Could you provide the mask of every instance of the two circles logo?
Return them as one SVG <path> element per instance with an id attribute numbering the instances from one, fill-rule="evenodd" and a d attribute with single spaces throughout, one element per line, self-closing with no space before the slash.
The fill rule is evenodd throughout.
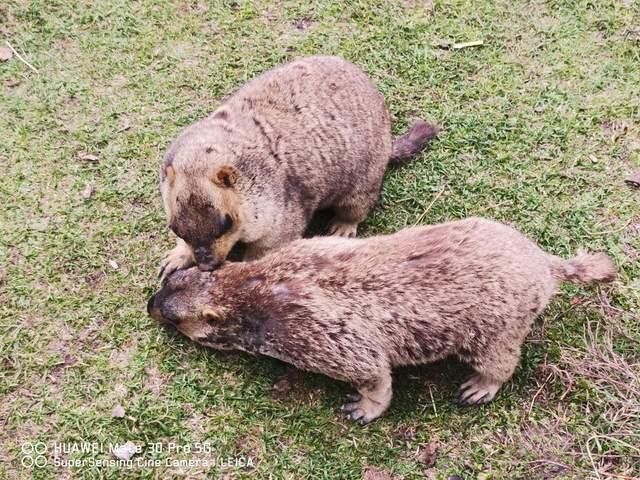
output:
<path id="1" fill-rule="evenodd" d="M 45 454 L 47 450 L 47 445 L 43 442 L 30 443 L 28 442 L 22 445 L 21 448 L 22 457 L 21 462 L 22 466 L 28 468 L 39 467 L 43 467 L 48 463 Z"/>

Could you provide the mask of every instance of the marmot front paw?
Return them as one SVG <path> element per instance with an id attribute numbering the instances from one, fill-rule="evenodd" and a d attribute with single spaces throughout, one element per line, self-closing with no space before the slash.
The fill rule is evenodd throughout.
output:
<path id="1" fill-rule="evenodd" d="M 503 383 L 479 374 L 478 373 L 462 384 L 458 392 L 457 402 L 461 405 L 481 405 L 490 402 L 495 396 Z"/>
<path id="2" fill-rule="evenodd" d="M 332 221 L 329 227 L 328 232 L 329 236 L 340 236 L 350 238 L 356 238 L 358 223 L 353 223 L 343 222 L 337 219 Z"/>
<path id="3" fill-rule="evenodd" d="M 193 266 L 195 264 L 195 260 L 191 251 L 187 246 L 178 245 L 165 256 L 161 263 L 158 277 L 162 283 L 163 281 L 175 271 Z"/>
<path id="4" fill-rule="evenodd" d="M 356 394 L 347 396 L 348 402 L 342 405 L 341 409 L 348 419 L 363 425 L 369 423 L 380 416 L 386 409 L 388 405 L 387 401 L 379 402 L 363 396 L 360 394 Z"/>

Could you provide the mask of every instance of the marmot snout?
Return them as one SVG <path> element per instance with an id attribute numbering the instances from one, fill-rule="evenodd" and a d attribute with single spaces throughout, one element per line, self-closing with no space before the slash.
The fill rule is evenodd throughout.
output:
<path id="1" fill-rule="evenodd" d="M 339 57 L 309 57 L 275 68 L 250 81 L 233 94 L 210 116 L 186 128 L 173 142 L 164 158 L 160 171 L 161 191 L 169 225 L 178 238 L 177 245 L 162 262 L 162 275 L 197 263 L 204 270 L 211 270 L 224 261 L 233 245 L 239 241 L 247 245 L 245 258 L 251 260 L 302 236 L 314 212 L 320 209 L 331 208 L 336 214 L 329 231 L 333 235 L 355 236 L 358 224 L 364 220 L 377 201 L 384 174 L 389 164 L 399 164 L 416 155 L 437 133 L 437 127 L 419 120 L 394 143 L 391 134 L 389 115 L 382 96 L 362 70 Z"/>
<path id="2" fill-rule="evenodd" d="M 477 373 L 460 387 L 459 400 L 465 404 L 481 404 L 493 399 L 501 385 L 510 378 L 519 361 L 520 348 L 536 317 L 546 306 L 561 282 L 611 282 L 617 274 L 613 263 L 605 254 L 581 255 L 567 261 L 548 254 L 511 227 L 483 219 L 473 218 L 439 225 L 406 229 L 391 235 L 360 239 L 316 238 L 297 241 L 252 263 L 227 263 L 215 272 L 205 273 L 192 269 L 175 273 L 150 303 L 150 314 L 159 321 L 170 324 L 198 343 L 218 349 L 234 349 L 281 359 L 301 369 L 316 372 L 354 384 L 360 395 L 344 407 L 354 421 L 367 422 L 384 413 L 392 397 L 391 374 L 392 367 L 430 362 L 453 355 L 470 364 Z"/>

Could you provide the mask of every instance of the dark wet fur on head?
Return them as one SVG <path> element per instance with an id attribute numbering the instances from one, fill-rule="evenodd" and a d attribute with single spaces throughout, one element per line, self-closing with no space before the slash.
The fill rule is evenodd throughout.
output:
<path id="1" fill-rule="evenodd" d="M 227 215 L 211 204 L 209 199 L 201 195 L 193 193 L 187 193 L 186 195 L 178 196 L 176 200 L 177 208 L 177 213 L 172 220 L 170 227 L 177 235 L 186 241 L 195 248 L 200 247 L 207 247 L 217 238 L 224 234 L 228 229 Z"/>

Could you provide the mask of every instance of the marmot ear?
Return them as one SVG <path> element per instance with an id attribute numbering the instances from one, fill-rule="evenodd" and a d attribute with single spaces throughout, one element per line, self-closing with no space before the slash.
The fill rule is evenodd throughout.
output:
<path id="1" fill-rule="evenodd" d="M 236 183 L 237 177 L 237 173 L 235 169 L 231 166 L 225 165 L 226 166 L 219 167 L 213 175 L 211 179 L 214 183 L 222 187 L 226 188 L 230 188 Z"/>
<path id="2" fill-rule="evenodd" d="M 221 320 L 221 317 L 220 312 L 210 307 L 204 307 L 201 312 L 201 315 L 202 319 L 209 323 L 213 323 Z"/>

